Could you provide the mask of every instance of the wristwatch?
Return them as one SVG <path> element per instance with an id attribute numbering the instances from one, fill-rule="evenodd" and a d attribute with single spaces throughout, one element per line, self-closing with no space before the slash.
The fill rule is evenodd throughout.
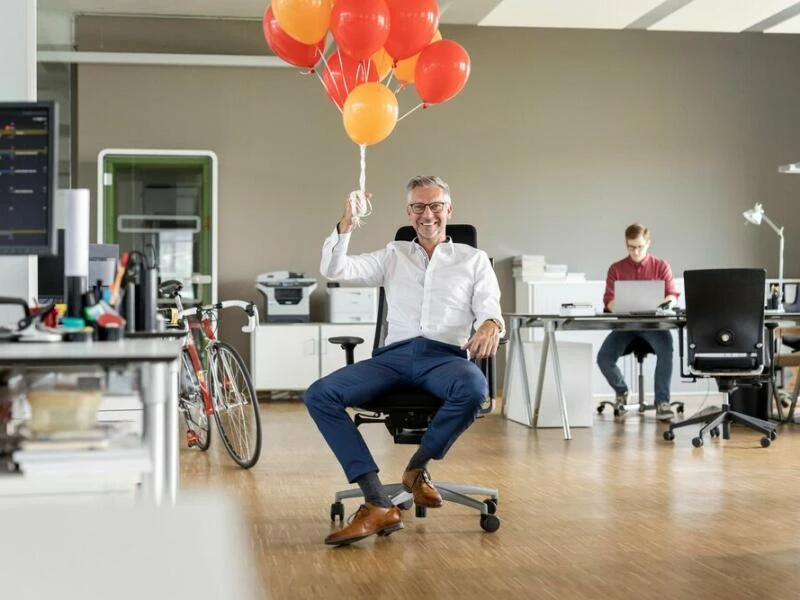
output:
<path id="1" fill-rule="evenodd" d="M 497 328 L 500 334 L 504 333 L 504 329 L 501 321 L 497 319 L 491 318 L 492 319 L 487 319 L 487 321 L 493 323 Z"/>

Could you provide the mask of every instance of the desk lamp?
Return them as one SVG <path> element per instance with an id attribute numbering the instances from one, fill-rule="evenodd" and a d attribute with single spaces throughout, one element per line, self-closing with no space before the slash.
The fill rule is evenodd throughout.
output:
<path id="1" fill-rule="evenodd" d="M 744 211 L 743 215 L 748 222 L 756 225 L 760 225 L 764 221 L 777 233 L 780 239 L 779 246 L 779 293 L 777 311 L 784 312 L 783 301 L 783 280 L 784 248 L 784 240 L 783 227 L 778 228 L 766 215 L 761 203 L 756 203 L 754 208 Z"/>

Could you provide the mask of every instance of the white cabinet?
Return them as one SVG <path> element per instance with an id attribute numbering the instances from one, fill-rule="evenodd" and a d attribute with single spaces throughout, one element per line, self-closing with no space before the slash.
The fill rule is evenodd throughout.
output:
<path id="1" fill-rule="evenodd" d="M 251 372 L 256 390 L 305 390 L 318 378 L 328 374 L 345 365 L 345 352 L 338 346 L 328 342 L 328 338 L 339 336 L 356 336 L 365 339 L 364 343 L 356 347 L 355 361 L 371 357 L 375 324 L 335 324 L 303 323 L 298 324 L 268 324 L 259 326 L 252 337 L 251 356 Z"/>
<path id="2" fill-rule="evenodd" d="M 253 337 L 254 347 L 251 352 L 251 371 L 256 389 L 272 389 L 293 390 L 306 389 L 319 375 L 319 326 L 315 324 L 271 324 L 258 326 Z"/>
<path id="3" fill-rule="evenodd" d="M 328 342 L 328 338 L 340 336 L 355 336 L 364 339 L 363 343 L 355 347 L 354 358 L 356 362 L 370 358 L 372 354 L 375 328 L 375 324 L 320 324 L 320 375 L 324 376 L 346 365 L 346 358 L 345 351 L 338 345 Z"/>

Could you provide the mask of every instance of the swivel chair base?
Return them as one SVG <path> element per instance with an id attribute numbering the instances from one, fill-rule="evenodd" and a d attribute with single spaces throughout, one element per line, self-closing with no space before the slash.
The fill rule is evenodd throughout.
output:
<path id="1" fill-rule="evenodd" d="M 772 441 L 776 439 L 776 425 L 772 423 L 731 410 L 728 403 L 729 394 L 725 392 L 721 410 L 708 414 L 692 417 L 678 423 L 671 424 L 663 434 L 663 438 L 668 441 L 674 440 L 674 429 L 695 424 L 703 424 L 696 437 L 692 439 L 692 445 L 697 448 L 702 447 L 704 442 L 703 437 L 707 432 L 711 437 L 719 437 L 721 426 L 722 439 L 730 439 L 730 423 L 738 423 L 764 434 L 760 441 L 762 447 L 767 448 Z"/>
<path id="2" fill-rule="evenodd" d="M 501 521 L 496 515 L 498 500 L 498 489 L 474 485 L 434 482 L 435 486 L 444 500 L 480 511 L 480 527 L 487 532 L 493 532 L 500 528 Z M 413 504 L 413 497 L 411 493 L 406 491 L 401 483 L 384 484 L 384 489 L 389 496 L 393 504 L 403 510 L 409 510 Z M 332 523 L 339 517 L 340 523 L 344 521 L 344 508 L 342 499 L 364 497 L 359 488 L 355 488 L 336 492 L 330 515 Z M 419 518 L 426 518 L 426 507 L 416 506 L 415 515 Z M 485 500 L 480 501 L 470 497 L 475 496 L 489 496 Z"/>

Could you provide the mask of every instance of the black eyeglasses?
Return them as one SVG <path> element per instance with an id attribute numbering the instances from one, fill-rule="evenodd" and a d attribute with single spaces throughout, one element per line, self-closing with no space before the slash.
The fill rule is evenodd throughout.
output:
<path id="1" fill-rule="evenodd" d="M 444 207 L 448 203 L 444 202 L 433 202 L 431 203 L 413 203 L 408 205 L 411 209 L 413 213 L 418 214 L 422 214 L 425 212 L 426 208 L 430 209 L 432 213 L 440 213 Z"/>

